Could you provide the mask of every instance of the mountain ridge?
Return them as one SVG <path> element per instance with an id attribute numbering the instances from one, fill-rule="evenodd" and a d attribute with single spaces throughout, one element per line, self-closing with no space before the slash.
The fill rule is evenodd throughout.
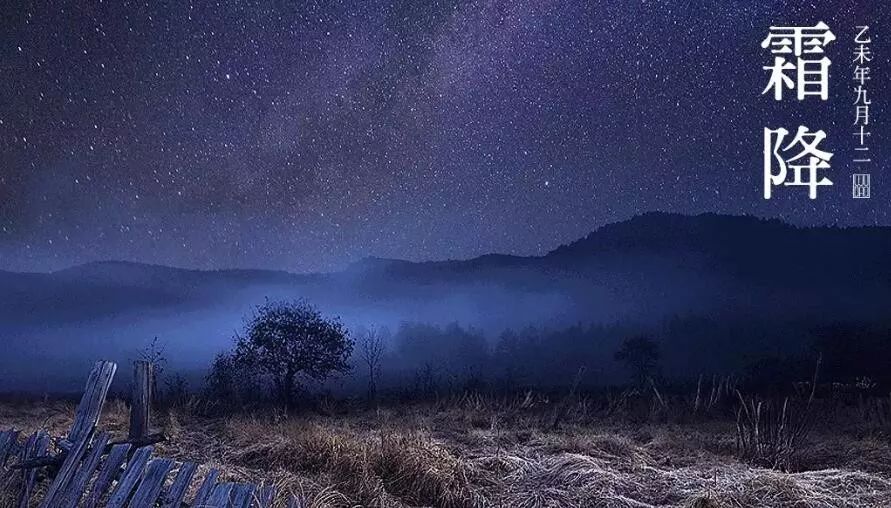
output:
<path id="1" fill-rule="evenodd" d="M 498 327 L 535 319 L 558 320 L 651 319 L 676 313 L 778 314 L 787 307 L 792 315 L 812 315 L 831 308 L 840 316 L 876 315 L 883 302 L 891 301 L 891 227 L 796 227 L 775 219 L 715 214 L 685 215 L 659 212 L 646 214 L 598 228 L 584 237 L 537 256 L 490 254 L 463 260 L 413 261 L 368 257 L 338 272 L 300 274 L 278 270 L 254 269 L 199 270 L 123 261 L 95 261 L 48 273 L 0 272 L 0 323 L 15 327 L 47 323 L 62 326 L 75 322 L 159 313 L 171 314 L 225 305 L 238 309 L 264 298 L 305 298 L 344 314 L 385 310 L 390 320 L 434 319 L 436 306 L 457 305 L 453 319 L 485 321 L 495 314 Z M 521 311 L 514 302 L 523 302 Z"/>
<path id="2" fill-rule="evenodd" d="M 409 266 L 433 266 L 451 264 L 485 265 L 495 261 L 520 262 L 530 260 L 538 260 L 580 249 L 596 250 L 601 247 L 595 243 L 607 239 L 613 241 L 621 240 L 630 241 L 639 235 L 638 239 L 645 239 L 645 235 L 663 235 L 667 232 L 677 232 L 685 226 L 695 225 L 699 233 L 715 233 L 718 228 L 730 225 L 750 228 L 769 227 L 776 233 L 792 233 L 806 231 L 875 231 L 891 234 L 891 226 L 874 225 L 866 226 L 837 226 L 833 225 L 797 226 L 775 218 L 762 218 L 750 215 L 738 215 L 709 212 L 692 215 L 670 212 L 653 211 L 637 215 L 625 220 L 609 223 L 594 229 L 580 238 L 557 246 L 541 255 L 521 255 L 501 253 L 488 253 L 468 258 L 416 261 L 397 258 L 389 258 L 370 255 L 350 263 L 344 269 L 327 272 L 294 272 L 282 269 L 268 268 L 216 268 L 210 269 L 172 266 L 156 263 L 109 259 L 85 262 L 48 272 L 0 270 L 0 274 L 43 275 L 63 274 L 100 268 L 118 268 L 122 267 L 208 274 L 275 274 L 281 276 L 320 276 L 336 274 L 358 269 L 384 269 Z"/>
<path id="3" fill-rule="evenodd" d="M 822 227 L 801 228 L 778 221 L 743 216 L 659 214 L 638 217 L 596 229 L 586 236 L 537 256 L 485 255 L 469 259 L 421 262 L 368 258 L 337 272 L 306 274 L 261 269 L 197 270 L 127 262 L 93 262 L 49 273 L 0 272 L 0 337 L 8 354 L 0 357 L 0 371 L 31 380 L 33 373 L 20 368 L 24 357 L 37 364 L 59 365 L 71 361 L 92 362 L 96 357 L 132 359 L 151 337 L 161 337 L 171 358 L 182 364 L 206 365 L 215 353 L 226 348 L 254 307 L 268 299 L 306 299 L 328 316 L 339 316 L 348 327 L 385 326 L 394 329 L 407 322 L 445 326 L 457 322 L 494 337 L 505 330 L 531 327 L 562 329 L 583 323 L 659 334 L 672 325 L 680 348 L 690 333 L 731 356 L 800 345 L 815 327 L 844 322 L 881 326 L 889 322 L 888 305 L 891 300 L 891 228 L 885 226 L 853 228 Z"/>

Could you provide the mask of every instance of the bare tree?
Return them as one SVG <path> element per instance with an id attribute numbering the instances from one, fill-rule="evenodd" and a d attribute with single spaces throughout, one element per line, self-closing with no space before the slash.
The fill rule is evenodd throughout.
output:
<path id="1" fill-rule="evenodd" d="M 362 332 L 360 343 L 360 352 L 362 360 L 368 370 L 368 401 L 375 402 L 377 395 L 377 381 L 380 375 L 380 370 L 383 357 L 386 351 L 386 339 L 388 334 L 386 329 L 381 329 L 373 327 Z"/>

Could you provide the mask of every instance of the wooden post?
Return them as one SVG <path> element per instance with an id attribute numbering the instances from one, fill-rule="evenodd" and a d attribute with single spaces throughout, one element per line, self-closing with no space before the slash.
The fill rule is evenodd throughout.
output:
<path id="1" fill-rule="evenodd" d="M 117 367 L 115 363 L 107 361 L 98 361 L 94 366 L 90 373 L 82 398 L 76 409 L 75 420 L 70 430 L 66 445 L 72 446 L 94 431 L 97 424 Z"/>
<path id="2" fill-rule="evenodd" d="M 145 437 L 149 431 L 151 404 L 153 367 L 152 363 L 147 361 L 136 361 L 134 364 L 134 381 L 131 402 L 130 414 L 129 439 L 137 439 Z"/>

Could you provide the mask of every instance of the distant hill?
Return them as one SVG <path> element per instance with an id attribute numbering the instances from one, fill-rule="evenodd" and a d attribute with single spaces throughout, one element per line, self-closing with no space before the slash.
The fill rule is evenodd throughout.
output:
<path id="1" fill-rule="evenodd" d="M 461 261 L 412 262 L 368 257 L 335 274 L 299 275 L 271 270 L 201 271 L 117 261 L 95 262 L 51 273 L 0 272 L 0 320 L 4 326 L 100 319 L 127 312 L 197 309 L 254 289 L 316 298 L 348 305 L 374 306 L 403 298 L 448 299 L 452 291 L 471 298 L 474 288 L 568 296 L 576 309 L 600 318 L 596 304 L 608 305 L 610 313 L 631 317 L 653 317 L 664 312 L 734 312 L 747 310 L 790 315 L 811 312 L 834 312 L 838 317 L 867 316 L 882 310 L 891 300 L 891 227 L 833 228 L 834 227 L 795 228 L 777 220 L 707 214 L 694 217 L 667 213 L 648 213 L 620 223 L 603 226 L 576 242 L 561 246 L 541 257 L 490 255 Z M 599 297 L 614 297 L 614 302 L 598 302 Z M 634 308 L 655 316 L 636 315 Z"/>
<path id="2" fill-rule="evenodd" d="M 504 329 L 529 326 L 560 327 L 578 323 L 595 323 L 652 326 L 678 317 L 704 319 L 725 327 L 721 340 L 733 341 L 742 326 L 762 328 L 761 340 L 773 343 L 770 333 L 799 338 L 806 327 L 835 322 L 887 323 L 891 292 L 891 227 L 836 228 L 832 227 L 797 228 L 776 220 L 709 214 L 695 216 L 650 213 L 599 228 L 581 239 L 540 256 L 488 255 L 466 260 L 422 262 L 367 258 L 335 273 L 301 275 L 269 270 L 232 270 L 202 271 L 123 262 L 95 262 L 51 273 L 0 272 L 0 340 L 7 349 L 0 366 L 12 378 L 26 379 L 32 374 L 28 363 L 16 359 L 51 362 L 92 360 L 98 357 L 131 358 L 154 335 L 162 338 L 175 362 L 203 365 L 228 342 L 242 324 L 242 317 L 265 298 L 307 298 L 327 314 L 340 315 L 347 325 L 370 324 L 396 326 L 404 320 L 440 324 L 458 321 L 494 335 Z M 741 338 L 747 344 L 756 344 L 755 339 Z"/>

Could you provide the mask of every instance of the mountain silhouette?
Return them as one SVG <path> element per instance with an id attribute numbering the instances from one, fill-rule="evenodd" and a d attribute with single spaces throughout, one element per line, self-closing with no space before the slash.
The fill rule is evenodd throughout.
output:
<path id="1" fill-rule="evenodd" d="M 819 327 L 839 323 L 887 326 L 891 291 L 891 227 L 794 227 L 777 220 L 709 214 L 694 216 L 650 212 L 623 222 L 603 226 L 585 237 L 539 256 L 488 255 L 466 260 L 418 262 L 366 257 L 337 273 L 298 274 L 269 270 L 194 270 L 118 261 L 93 262 L 50 273 L 0 272 L 0 338 L 7 354 L 0 355 L 1 389 L 35 389 L 34 382 L 77 388 L 79 380 L 64 377 L 98 358 L 133 359 L 153 336 L 165 343 L 173 365 L 199 372 L 207 366 L 214 354 L 230 345 L 233 335 L 243 328 L 243 318 L 266 299 L 307 299 L 327 315 L 339 316 L 347 326 L 395 326 L 406 322 L 445 325 L 455 322 L 478 329 L 494 340 L 503 330 L 535 327 L 553 330 L 585 323 L 611 328 L 623 336 L 641 329 L 666 339 L 666 365 L 681 373 L 693 362 L 707 362 L 715 372 L 737 368 L 744 359 L 802 349 Z M 52 365 L 55 377 L 37 376 L 34 365 Z"/>
<path id="2" fill-rule="evenodd" d="M 493 254 L 466 260 L 419 262 L 377 258 L 362 259 L 341 272 L 303 275 L 271 270 L 192 270 L 127 262 L 93 262 L 50 273 L 0 272 L 0 299 L 6 303 L 0 310 L 3 326 L 76 322 L 147 310 L 174 312 L 211 305 L 251 289 L 367 306 L 405 299 L 447 299 L 454 290 L 473 300 L 474 287 L 510 293 L 564 295 L 572 308 L 566 314 L 577 320 L 604 318 L 597 304 L 608 306 L 608 313 L 645 320 L 672 312 L 745 313 L 789 316 L 830 313 L 840 318 L 873 316 L 891 302 L 891 227 L 832 228 L 826 227 L 797 228 L 777 220 L 710 214 L 692 216 L 664 213 L 648 213 L 623 222 L 603 226 L 583 238 L 540 256 L 525 257 Z"/>

